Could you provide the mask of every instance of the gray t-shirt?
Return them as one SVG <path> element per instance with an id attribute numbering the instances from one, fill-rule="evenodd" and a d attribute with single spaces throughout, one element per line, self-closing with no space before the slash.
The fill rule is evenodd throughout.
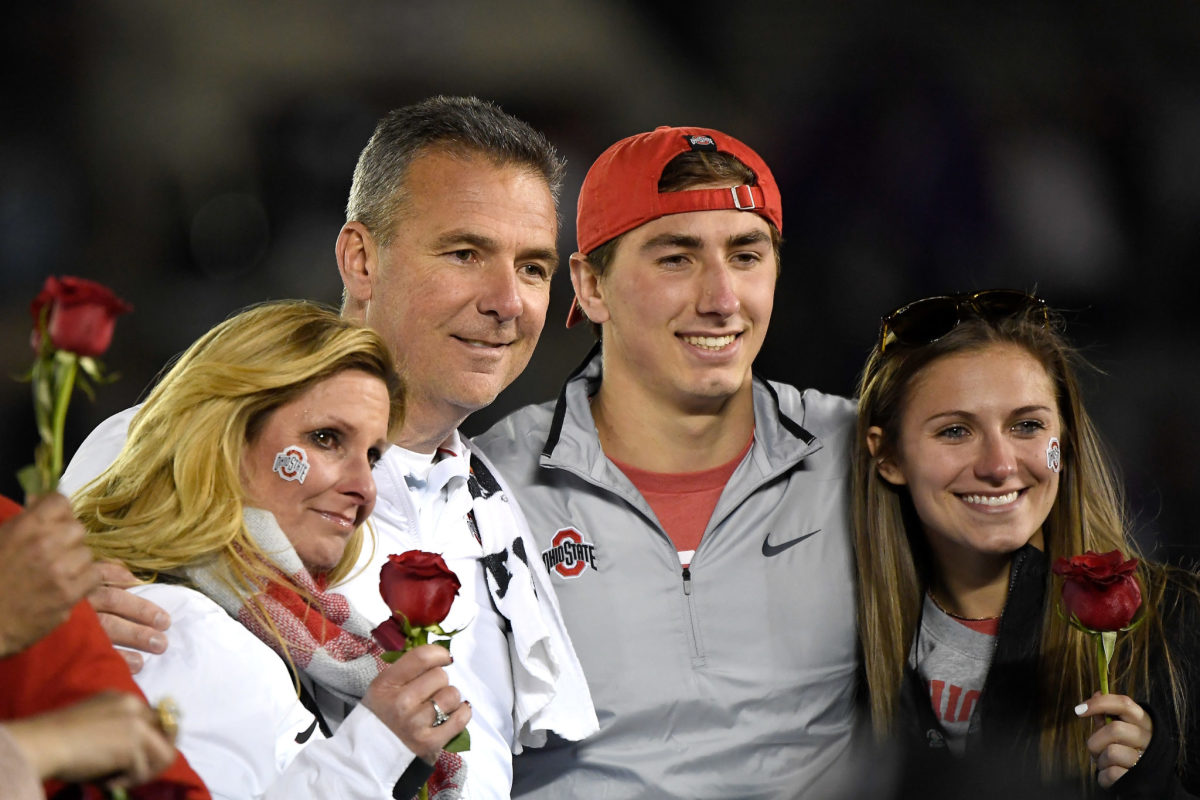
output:
<path id="1" fill-rule="evenodd" d="M 947 734 L 949 749 L 957 755 L 963 755 L 968 733 L 978 726 L 977 701 L 983 688 L 995 647 L 995 636 L 976 631 L 942 611 L 927 594 L 924 600 L 921 628 L 910 655 L 910 663 L 928 689 L 934 712 Z"/>

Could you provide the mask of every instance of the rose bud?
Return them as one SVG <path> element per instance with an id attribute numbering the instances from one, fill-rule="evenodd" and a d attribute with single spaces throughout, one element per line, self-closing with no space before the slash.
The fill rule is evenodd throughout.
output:
<path id="1" fill-rule="evenodd" d="M 407 639 L 400 625 L 394 617 L 390 617 L 371 631 L 376 643 L 385 651 L 405 651 L 407 644 Z"/>
<path id="2" fill-rule="evenodd" d="M 427 627 L 441 622 L 447 615 L 461 585 L 455 573 L 449 569 L 440 555 L 421 551 L 412 550 L 399 555 L 390 555 L 380 571 L 380 594 L 393 614 L 405 617 L 411 627 Z"/>
<path id="3" fill-rule="evenodd" d="M 1134 574 L 1138 561 L 1134 559 L 1125 560 L 1118 549 L 1105 554 L 1087 553 L 1069 558 L 1058 558 L 1053 567 L 1053 572 L 1063 577 L 1062 599 L 1067 612 L 1075 617 L 1081 625 L 1094 631 L 1118 631 L 1129 625 L 1141 604 L 1141 591 Z"/>
<path id="4" fill-rule="evenodd" d="M 39 323 L 44 308 L 48 307 L 46 314 L 46 331 L 52 345 L 57 349 L 75 353 L 81 356 L 99 356 L 108 349 L 114 332 L 116 317 L 132 310 L 132 306 L 119 298 L 108 288 L 96 282 L 71 276 L 59 278 L 52 276 L 47 278 L 43 288 L 31 305 L 34 327 L 31 343 L 35 351 L 40 351 L 41 337 Z"/>

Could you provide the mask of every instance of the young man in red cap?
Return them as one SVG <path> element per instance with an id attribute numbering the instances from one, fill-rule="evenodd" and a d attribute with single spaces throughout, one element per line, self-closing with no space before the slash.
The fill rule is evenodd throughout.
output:
<path id="1" fill-rule="evenodd" d="M 510 482 L 529 521 L 588 680 L 602 728 L 586 741 L 528 751 L 516 760 L 514 797 L 834 798 L 850 795 L 845 782 L 854 719 L 855 653 L 854 592 L 847 498 L 849 444 L 855 424 L 852 401 L 754 378 L 751 368 L 769 324 L 778 269 L 782 217 L 779 191 L 765 163 L 748 146 L 718 131 L 695 128 L 662 128 L 617 142 L 598 158 L 585 179 L 578 203 L 578 250 L 569 261 L 576 296 L 567 325 L 588 318 L 601 342 L 566 383 L 557 401 L 521 409 L 475 440 Z"/>

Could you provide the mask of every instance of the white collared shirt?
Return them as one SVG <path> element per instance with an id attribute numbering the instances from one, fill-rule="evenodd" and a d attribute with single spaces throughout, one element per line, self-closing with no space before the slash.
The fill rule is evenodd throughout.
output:
<path id="1" fill-rule="evenodd" d="M 462 754 L 468 765 L 465 798 L 509 798 L 512 778 L 513 715 L 514 691 L 505 620 L 492 607 L 480 558 L 484 552 L 466 522 L 465 511 L 471 507 L 466 479 L 452 478 L 448 494 L 427 481 L 434 466 L 434 454 L 418 454 L 395 446 L 388 449 L 376 466 L 377 502 L 371 519 L 376 541 L 373 549 L 368 541 L 350 579 L 335 589 L 346 596 L 354 607 L 374 623 L 391 615 L 379 594 L 379 571 L 388 556 L 416 548 L 440 554 L 463 585 L 443 626 L 447 630 L 463 629 L 453 638 L 451 650 L 455 662 L 446 669 L 452 683 L 472 705 L 471 750 Z M 469 452 L 456 432 L 443 444 L 462 465 L 461 475 L 466 475 Z"/>

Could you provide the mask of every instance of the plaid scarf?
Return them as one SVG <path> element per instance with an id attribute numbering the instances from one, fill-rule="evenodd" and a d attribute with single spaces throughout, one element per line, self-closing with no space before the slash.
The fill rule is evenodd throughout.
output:
<path id="1" fill-rule="evenodd" d="M 252 633 L 324 690 L 351 705 L 358 703 L 375 677 L 386 665 L 380 658 L 382 651 L 370 634 L 374 626 L 354 610 L 343 595 L 327 590 L 324 576 L 312 577 L 271 512 L 246 506 L 243 511 L 246 532 L 259 549 L 270 558 L 275 569 L 288 580 L 270 583 L 256 598 L 275 629 L 265 624 L 248 600 L 233 589 L 233 579 L 224 563 L 212 562 L 184 568 L 185 577 L 201 592 L 219 605 Z M 466 765 L 457 755 L 441 752 L 430 783 L 430 798 L 456 800 L 461 796 L 461 784 L 465 782 Z M 299 585 L 307 597 L 292 587 Z"/>

